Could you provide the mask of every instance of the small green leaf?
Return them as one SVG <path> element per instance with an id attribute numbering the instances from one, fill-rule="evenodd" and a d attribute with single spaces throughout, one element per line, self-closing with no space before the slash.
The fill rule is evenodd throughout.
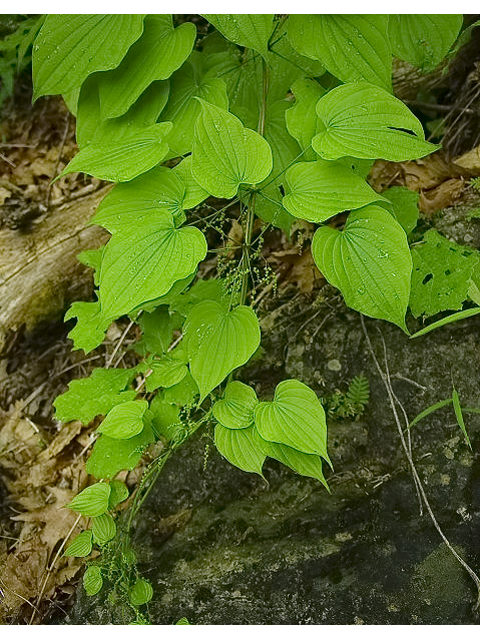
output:
<path id="1" fill-rule="evenodd" d="M 103 75 L 100 85 L 100 105 L 102 118 L 115 118 L 124 114 L 152 82 L 169 78 L 183 63 L 189 55 L 193 47 L 196 36 L 196 26 L 190 22 L 183 23 L 178 28 L 174 28 L 171 15 L 149 15 L 145 20 L 144 32 L 138 41 L 134 43 L 118 68 Z"/>
<path id="2" fill-rule="evenodd" d="M 143 430 L 144 426 L 143 416 L 148 407 L 148 403 L 144 400 L 136 400 L 123 403 L 112 408 L 98 428 L 97 431 L 111 438 L 123 440 L 136 436 Z"/>
<path id="3" fill-rule="evenodd" d="M 192 172 L 192 156 L 190 155 L 177 164 L 173 169 L 174 173 L 180 177 L 185 187 L 185 194 L 182 203 L 183 209 L 192 209 L 205 200 L 210 195 L 206 190 L 202 188 L 194 178 Z"/>
<path id="4" fill-rule="evenodd" d="M 215 403 L 213 407 L 213 415 L 218 422 L 225 427 L 231 429 L 243 429 L 248 427 L 253 423 L 254 417 L 253 411 L 258 401 L 255 390 L 241 382 L 237 381 L 233 381 L 227 385 L 223 398 Z"/>
<path id="5" fill-rule="evenodd" d="M 116 182 L 126 182 L 149 170 L 164 159 L 168 151 L 168 144 L 165 140 L 172 127 L 172 123 L 165 122 L 135 129 L 121 136 L 109 141 L 103 139 L 99 142 L 92 142 L 81 150 L 70 162 L 58 177 L 74 172 L 82 172 L 100 179 Z"/>
<path id="6" fill-rule="evenodd" d="M 92 529 L 93 538 L 95 543 L 101 546 L 104 545 L 115 537 L 117 528 L 114 519 L 110 515 L 106 513 L 93 518 Z"/>
<path id="7" fill-rule="evenodd" d="M 421 123 L 410 111 L 406 105 L 383 89 L 364 82 L 359 82 L 342 85 L 332 90 L 322 97 L 317 104 L 317 114 L 325 126 L 325 130 L 317 134 L 312 141 L 313 148 L 322 159 L 333 160 L 349 155 L 362 159 L 375 159 L 379 158 L 392 161 L 403 161 L 423 157 L 437 150 L 439 146 L 426 142 Z"/>
<path id="8" fill-rule="evenodd" d="M 459 398 L 458 392 L 454 388 L 452 394 L 452 398 L 454 410 L 457 421 L 465 437 L 467 443 L 470 449 L 472 449 L 472 446 L 469 437 L 467 433 L 462 411 Z"/>
<path id="9" fill-rule="evenodd" d="M 255 50 L 259 53 L 266 59 L 268 54 L 268 42 L 272 33 L 273 25 L 273 14 L 203 14 L 204 17 L 212 24 L 229 40 L 238 45 Z"/>
<path id="10" fill-rule="evenodd" d="M 410 308 L 415 317 L 422 315 L 428 317 L 445 310 L 461 310 L 464 301 L 468 298 L 470 280 L 479 261 L 479 253 L 475 250 L 449 241 L 432 228 L 424 235 L 424 242 L 415 245 L 412 249 L 413 266 Z"/>
<path id="11" fill-rule="evenodd" d="M 158 213 L 150 212 L 138 217 L 135 222 L 124 226 L 122 233 L 114 234 L 105 247 L 100 278 L 100 300 L 103 316 L 113 319 L 130 312 L 142 304 L 160 297 L 167 293 L 176 282 L 185 278 L 195 271 L 200 261 L 204 259 L 207 251 L 207 245 L 203 233 L 195 227 L 176 228 L 173 217 L 167 212 L 158 209 Z"/>
<path id="12" fill-rule="evenodd" d="M 69 15 L 67 20 L 65 15 L 50 14 L 46 18 L 33 46 L 32 69 L 34 88 L 34 100 L 41 96 L 51 94 L 66 94 L 81 86 L 87 76 L 97 71 L 109 70 L 117 67 L 129 48 L 142 35 L 144 15 Z"/>
<path id="13" fill-rule="evenodd" d="M 396 219 L 404 229 L 408 236 L 417 225 L 419 215 L 418 202 L 420 196 L 418 192 L 409 190 L 406 188 L 397 186 L 387 190 L 381 194 L 393 204 L 393 211 Z"/>
<path id="14" fill-rule="evenodd" d="M 283 195 L 279 185 L 272 183 L 259 189 L 254 206 L 254 214 L 263 221 L 281 229 L 288 235 L 295 220 L 295 219 L 285 208 L 282 204 Z M 241 200 L 248 206 L 251 196 L 247 191 L 245 194 L 240 195 Z"/>
<path id="15" fill-rule="evenodd" d="M 286 445 L 303 452 L 320 455 L 328 461 L 327 446 L 327 428 L 324 410 L 315 392 L 306 385 L 297 380 L 285 380 L 277 385 L 274 400 L 270 402 L 260 402 L 255 409 L 255 423 L 261 437 L 265 440 Z"/>
<path id="16" fill-rule="evenodd" d="M 81 557 L 86 557 L 91 553 L 92 549 L 92 531 L 85 531 L 81 533 L 69 544 L 64 553 L 64 556 Z"/>
<path id="17" fill-rule="evenodd" d="M 339 162 L 320 161 L 313 162 L 301 162 L 290 167 L 286 174 L 286 182 L 287 194 L 283 199 L 284 206 L 295 217 L 317 223 L 323 222 L 334 215 L 346 210 L 357 209 L 373 202 L 385 200 L 382 196 L 377 193 L 355 172 Z"/>
<path id="18" fill-rule="evenodd" d="M 166 401 L 161 394 L 157 394 L 151 403 L 150 408 L 153 414 L 152 427 L 157 436 L 162 436 L 168 441 L 173 440 L 178 433 L 183 427 L 180 418 L 180 412 L 179 407 Z"/>
<path id="19" fill-rule="evenodd" d="M 105 415 L 116 405 L 133 400 L 136 394 L 133 390 L 122 392 L 136 375 L 136 371 L 132 369 L 103 369 L 99 368 L 93 370 L 88 378 L 71 381 L 67 392 L 57 397 L 54 402 L 55 412 L 55 418 L 63 422 L 79 420 L 86 425 L 98 415 Z"/>
<path id="20" fill-rule="evenodd" d="M 350 214 L 343 232 L 328 226 L 320 227 L 315 234 L 312 246 L 312 254 L 318 267 L 326 279 L 334 286 L 340 289 L 348 306 L 368 316 L 387 320 L 396 324 L 406 332 L 405 316 L 410 294 L 410 282 L 412 266 L 410 251 L 405 232 L 398 222 L 388 212 L 376 205 L 369 205 Z"/>
<path id="21" fill-rule="evenodd" d="M 322 459 L 320 455 L 309 454 L 305 453 L 286 445 L 266 441 L 262 439 L 261 445 L 264 452 L 267 456 L 277 460 L 303 476 L 310 477 L 319 480 L 329 491 L 329 488 L 323 474 L 322 467 Z"/>
<path id="22" fill-rule="evenodd" d="M 254 311 L 250 307 L 240 306 L 229 312 L 216 301 L 205 301 L 194 306 L 187 316 L 184 331 L 187 342 L 187 349 L 190 365 L 190 371 L 200 390 L 201 401 L 236 368 L 246 363 L 254 353 L 260 344 L 260 329 L 258 319 Z"/>
<path id="23" fill-rule="evenodd" d="M 196 181 L 213 196 L 224 198 L 231 198 L 235 196 L 240 184 L 258 184 L 268 177 L 273 167 L 272 153 L 267 141 L 254 131 L 243 126 L 240 120 L 227 111 L 201 100 L 202 110 L 196 122 L 192 158 L 192 172 Z"/>
<path id="24" fill-rule="evenodd" d="M 100 305 L 98 301 L 92 302 L 74 301 L 66 313 L 64 319 L 67 321 L 73 318 L 77 319 L 75 327 L 69 332 L 68 336 L 74 343 L 74 350 L 82 349 L 87 354 L 100 345 L 103 341 L 107 330 L 111 323 L 111 320 L 106 320 L 102 317 Z"/>
<path id="25" fill-rule="evenodd" d="M 167 305 L 160 305 L 154 311 L 141 313 L 138 323 L 142 331 L 142 337 L 140 341 L 135 344 L 134 350 L 141 355 L 151 354 L 161 356 L 167 353 L 172 341 L 173 332 L 181 327 L 182 321 L 180 314 L 176 313 L 171 314 Z"/>
<path id="26" fill-rule="evenodd" d="M 76 496 L 73 499 L 67 506 L 68 508 L 85 516 L 94 517 L 104 514 L 108 510 L 109 506 L 110 485 L 102 483 L 97 483 L 85 489 Z"/>
<path id="27" fill-rule="evenodd" d="M 208 300 L 213 300 L 221 304 L 225 296 L 224 284 L 221 278 L 212 278 L 207 280 L 197 280 L 193 286 L 186 291 L 182 292 L 169 301 L 171 311 L 176 311 L 186 318 L 193 306 L 200 302 Z"/>
<path id="28" fill-rule="evenodd" d="M 147 391 L 151 392 L 160 387 L 167 388 L 171 387 L 179 383 L 187 375 L 188 371 L 186 364 L 188 361 L 184 351 L 176 348 L 172 354 L 166 356 L 160 360 L 153 361 L 150 365 L 152 372 L 146 379 L 146 385 Z"/>
<path id="29" fill-rule="evenodd" d="M 308 160 L 316 159 L 315 153 L 310 149 L 311 143 L 314 136 L 325 129 L 325 127 L 317 115 L 316 108 L 317 101 L 327 92 L 318 82 L 307 78 L 303 78 L 296 81 L 292 86 L 291 90 L 295 97 L 295 105 L 285 112 L 286 124 L 289 132 L 299 143 L 302 150 L 310 150 L 305 154 L 304 158 Z"/>
<path id="30" fill-rule="evenodd" d="M 134 437 L 124 440 L 113 439 L 103 434 L 95 443 L 92 453 L 87 461 L 86 468 L 86 472 L 99 479 L 112 479 L 119 471 L 126 470 L 132 470 L 136 467 L 142 456 L 144 449 L 156 440 L 150 426 L 146 425 L 141 433 Z"/>
<path id="31" fill-rule="evenodd" d="M 126 500 L 129 496 L 129 491 L 126 485 L 122 482 L 118 480 L 114 480 L 110 482 L 111 491 L 109 498 L 109 510 L 113 509 L 120 503 Z"/>
<path id="32" fill-rule="evenodd" d="M 184 617 L 182 618 L 176 622 L 176 625 L 191 625 L 191 624 L 186 617 Z"/>
<path id="33" fill-rule="evenodd" d="M 85 591 L 88 596 L 92 596 L 97 594 L 101 589 L 103 585 L 103 580 L 100 567 L 96 566 L 89 566 L 86 570 L 83 577 L 83 584 Z"/>
<path id="34" fill-rule="evenodd" d="M 140 606 L 147 603 L 152 599 L 153 595 L 153 588 L 151 584 L 146 579 L 138 578 L 135 583 L 130 592 L 129 597 L 131 604 L 135 606 Z"/>
<path id="35" fill-rule="evenodd" d="M 461 28 L 463 20 L 463 15 L 436 15 L 432 14 L 418 15 L 391 14 L 389 18 L 388 29 L 394 55 L 408 62 L 426 72 L 433 71 L 446 56 L 457 37 Z"/>
<path id="36" fill-rule="evenodd" d="M 204 60 L 199 52 L 193 51 L 188 61 L 171 77 L 171 88 L 169 101 L 162 115 L 162 119 L 173 123 L 173 128 L 168 138 L 172 157 L 182 156 L 192 151 L 195 122 L 201 110 L 200 103 L 193 98 L 198 97 L 223 108 L 228 108 L 227 86 L 223 78 L 209 74 L 207 69 L 203 68 L 201 64 Z"/>
<path id="37" fill-rule="evenodd" d="M 388 36 L 388 15 L 335 15 L 323 14 L 321 15 L 291 15 L 287 23 L 288 37 L 292 45 L 299 53 L 321 61 L 329 72 L 344 82 L 366 81 L 391 91 L 392 59 L 391 45 Z"/>
<path id="38" fill-rule="evenodd" d="M 266 456 L 262 450 L 260 444 L 260 439 L 254 426 L 242 429 L 230 429 L 225 427 L 218 423 L 215 427 L 215 444 L 221 455 L 227 459 L 230 463 L 246 472 L 255 473 L 262 475 L 262 469 Z"/>

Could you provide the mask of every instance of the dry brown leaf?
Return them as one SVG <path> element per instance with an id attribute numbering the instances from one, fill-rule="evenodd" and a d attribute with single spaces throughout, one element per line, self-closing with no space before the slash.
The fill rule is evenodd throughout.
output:
<path id="1" fill-rule="evenodd" d="M 449 179 L 442 183 L 434 189 L 427 191 L 420 192 L 419 209 L 427 215 L 454 205 L 463 192 L 466 184 L 463 179 Z"/>
<path id="2" fill-rule="evenodd" d="M 72 441 L 75 436 L 79 434 L 82 428 L 82 423 L 78 421 L 72 421 L 74 422 L 67 423 L 63 425 L 60 431 L 54 439 L 49 445 L 47 449 L 43 451 L 39 454 L 38 459 L 40 462 L 49 460 L 57 455 Z"/>
<path id="3" fill-rule="evenodd" d="M 476 173 L 480 173 L 480 146 L 479 146 L 466 153 L 459 157 L 455 159 L 455 164 L 463 168 L 467 169 Z"/>

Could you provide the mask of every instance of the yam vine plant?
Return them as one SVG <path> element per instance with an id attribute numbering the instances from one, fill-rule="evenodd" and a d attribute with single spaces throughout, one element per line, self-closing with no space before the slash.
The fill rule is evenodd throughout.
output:
<path id="1" fill-rule="evenodd" d="M 75 302 L 64 317 L 77 320 L 70 334 L 76 348 L 88 353 L 102 343 L 110 323 L 125 315 L 138 325 L 142 338 L 133 348 L 143 358 L 136 368 L 96 368 L 87 379 L 74 380 L 54 404 L 58 421 L 79 420 L 86 424 L 103 415 L 86 469 L 96 481 L 77 495 L 67 507 L 90 519 L 91 525 L 68 546 L 66 554 L 88 557 L 95 545 L 103 551 L 84 573 L 86 593 L 95 594 L 107 583 L 114 597 L 126 597 L 136 623 L 146 622 L 140 609 L 152 596 L 152 586 L 139 576 L 129 541 L 129 530 L 145 498 L 169 457 L 202 426 L 212 431 L 216 448 L 229 462 L 247 472 L 261 474 L 266 457 L 277 460 L 302 475 L 314 478 L 328 488 L 322 464 L 328 464 L 326 413 L 316 392 L 297 379 L 279 382 L 273 398 L 258 398 L 254 388 L 234 378 L 260 347 L 261 333 L 252 293 L 265 279 L 257 260 L 263 236 L 276 226 L 288 234 L 297 218 L 317 225 L 311 248 L 315 262 L 327 281 L 340 290 L 348 306 L 362 314 L 394 323 L 407 333 L 406 312 L 425 318 L 477 301 L 479 252 L 449 242 L 433 230 L 419 237 L 417 195 L 397 186 L 379 194 L 365 180 L 375 159 L 404 162 L 429 155 L 440 147 L 427 141 L 421 123 L 392 90 L 392 61 L 395 56 L 427 72 L 435 68 L 452 52 L 462 27 L 462 15 L 203 15 L 205 28 L 199 34 L 193 22 L 174 21 L 171 15 L 49 15 L 42 18 L 32 46 L 34 101 L 45 95 L 61 95 L 75 117 L 79 152 L 61 173 L 82 172 L 116 184 L 100 204 L 92 221 L 112 234 L 103 248 L 84 252 L 78 259 L 95 270 L 96 302 Z M 238 211 L 244 239 L 237 251 L 218 252 L 218 274 L 208 279 L 196 276 L 203 261 L 220 250 L 208 246 L 205 230 L 212 225 L 221 230 L 229 212 Z M 146 448 L 155 443 L 160 453 L 150 462 L 134 495 L 115 476 L 138 465 Z M 368 386 L 359 381 L 341 410 L 348 416 L 368 399 Z M 128 498 L 130 507 L 117 514 L 117 506 Z"/>

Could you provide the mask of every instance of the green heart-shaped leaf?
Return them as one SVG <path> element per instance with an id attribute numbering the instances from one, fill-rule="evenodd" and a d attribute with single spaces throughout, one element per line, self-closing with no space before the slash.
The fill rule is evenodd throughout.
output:
<path id="1" fill-rule="evenodd" d="M 405 231 L 389 212 L 375 205 L 368 206 L 353 212 L 349 215 L 344 231 L 325 226 L 317 230 L 312 245 L 312 254 L 317 265 L 327 280 L 341 291 L 348 306 L 368 316 L 387 320 L 396 324 L 406 332 L 405 315 L 409 299 L 412 261 Z"/>
<path id="2" fill-rule="evenodd" d="M 194 227 L 176 229 L 172 215 L 159 209 L 158 213 L 149 212 L 144 216 L 140 216 L 129 225 L 125 225 L 121 233 L 115 234 L 106 245 L 103 256 L 100 280 L 100 300 L 103 317 L 113 319 L 131 311 L 142 304 L 160 297 L 167 293 L 176 282 L 185 278 L 195 271 L 199 263 L 206 256 L 207 246 L 204 235 Z"/>
<path id="3" fill-rule="evenodd" d="M 231 311 L 225 310 L 224 306 L 214 301 L 205 301 L 194 306 L 188 314 L 184 328 L 191 373 L 200 391 L 201 401 L 236 368 L 246 363 L 254 353 L 260 344 L 260 329 L 258 319 L 254 311 L 250 307 L 240 306 Z"/>
<path id="4" fill-rule="evenodd" d="M 203 14 L 203 16 L 212 24 L 229 40 L 241 46 L 253 49 L 259 53 L 266 59 L 268 54 L 268 42 L 272 33 L 273 25 L 273 14 Z"/>
<path id="5" fill-rule="evenodd" d="M 99 545 L 104 545 L 115 537 L 116 533 L 116 525 L 114 519 L 110 515 L 105 513 L 94 518 L 92 524 L 92 531 L 95 543 Z"/>
<path id="6" fill-rule="evenodd" d="M 67 547 L 64 553 L 64 556 L 81 557 L 86 557 L 91 553 L 92 549 L 92 531 L 84 531 L 77 536 Z"/>
<path id="7" fill-rule="evenodd" d="M 258 184 L 268 177 L 273 167 L 272 153 L 267 141 L 254 131 L 245 128 L 239 119 L 227 111 L 201 100 L 202 110 L 195 124 L 195 133 L 192 157 L 192 172 L 196 181 L 213 196 L 224 198 L 231 198 L 235 196 L 240 184 Z"/>
<path id="8" fill-rule="evenodd" d="M 385 200 L 382 196 L 378 194 L 353 170 L 338 162 L 317 161 L 315 162 L 302 162 L 294 165 L 286 172 L 286 184 L 288 192 L 283 199 L 284 206 L 294 216 L 313 222 L 319 223 L 342 211 L 360 208 L 373 202 Z"/>
<path id="9" fill-rule="evenodd" d="M 88 596 L 92 596 L 97 594 L 101 589 L 103 585 L 103 580 L 100 567 L 96 566 L 89 566 L 86 570 L 83 577 L 83 584 L 85 591 Z"/>
<path id="10" fill-rule="evenodd" d="M 262 475 L 262 469 L 266 456 L 260 445 L 260 439 L 253 426 L 242 429 L 230 429 L 225 427 L 218 423 L 215 427 L 215 444 L 219 452 L 223 456 L 233 465 L 245 471 Z"/>
<path id="11" fill-rule="evenodd" d="M 260 402 L 255 409 L 255 423 L 261 437 L 268 441 L 286 445 L 303 452 L 320 455 L 328 460 L 327 447 L 327 428 L 324 410 L 315 392 L 306 385 L 296 380 L 285 380 L 277 385 L 273 402 Z"/>
<path id="12" fill-rule="evenodd" d="M 213 415 L 218 422 L 225 427 L 231 429 L 241 429 L 249 427 L 252 423 L 254 419 L 253 411 L 258 401 L 255 390 L 239 381 L 233 381 L 228 384 L 223 398 L 215 403 L 213 407 Z"/>
<path id="13" fill-rule="evenodd" d="M 272 442 L 268 442 L 261 438 L 261 450 L 269 457 L 275 459 L 293 470 L 303 476 L 314 478 L 318 480 L 329 490 L 329 488 L 323 474 L 322 467 L 322 456 L 305 453 L 286 445 Z"/>
<path id="14" fill-rule="evenodd" d="M 108 484 L 98 483 L 88 487 L 81 492 L 66 506 L 70 509 L 79 513 L 85 516 L 94 517 L 101 515 L 107 511 L 109 507 L 109 497 L 111 489 Z"/>
<path id="15" fill-rule="evenodd" d="M 143 417 L 148 407 L 148 403 L 144 400 L 135 400 L 118 405 L 112 408 L 96 431 L 111 438 L 124 440 L 136 436 L 143 430 L 144 426 Z"/>
<path id="16" fill-rule="evenodd" d="M 436 151 L 440 146 L 426 142 L 421 123 L 410 111 L 405 104 L 381 88 L 364 82 L 359 82 L 342 85 L 330 91 L 317 102 L 317 114 L 325 126 L 325 130 L 317 134 L 312 141 L 313 148 L 322 159 L 333 160 L 349 155 L 362 159 L 375 159 L 379 158 L 392 161 L 404 161 L 422 157 Z"/>

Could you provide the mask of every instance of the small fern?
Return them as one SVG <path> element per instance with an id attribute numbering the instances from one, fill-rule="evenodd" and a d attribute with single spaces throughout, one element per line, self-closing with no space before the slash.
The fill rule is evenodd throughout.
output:
<path id="1" fill-rule="evenodd" d="M 348 390 L 344 393 L 338 390 L 321 400 L 329 419 L 341 419 L 358 416 L 362 415 L 369 400 L 369 386 L 368 379 L 362 375 L 356 377 L 350 382 Z"/>
<path id="2" fill-rule="evenodd" d="M 472 178 L 469 182 L 469 185 L 473 187 L 475 191 L 476 191 L 480 192 L 480 177 L 474 177 L 476 178 Z"/>

